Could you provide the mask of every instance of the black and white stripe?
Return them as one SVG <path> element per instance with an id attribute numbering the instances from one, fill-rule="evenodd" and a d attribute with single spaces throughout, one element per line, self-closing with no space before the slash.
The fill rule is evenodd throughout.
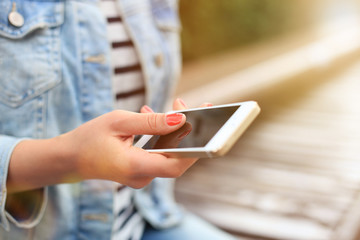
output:
<path id="1" fill-rule="evenodd" d="M 114 198 L 114 220 L 113 229 L 112 240 L 117 240 L 130 239 L 135 240 L 141 238 L 145 224 L 143 219 L 140 214 L 136 210 L 132 195 L 132 190 L 122 185 L 118 185 Z"/>
<path id="2" fill-rule="evenodd" d="M 133 43 L 127 33 L 114 0 L 101 0 L 100 6 L 107 20 L 108 39 L 111 46 L 111 57 L 113 73 L 112 76 L 114 98 L 116 108 L 130 111 L 139 111 L 140 107 L 144 104 L 145 98 L 145 90 L 143 77 L 139 60 Z M 136 209 L 132 198 L 133 194 L 131 189 L 117 183 L 114 198 L 114 219 L 112 240 L 118 240 L 129 239 L 136 240 L 141 238 L 145 224 L 143 219 Z"/>
<path id="3" fill-rule="evenodd" d="M 128 34 L 114 0 L 104 0 L 99 3 L 105 15 L 108 23 L 107 26 L 108 38 L 112 48 L 111 55 L 111 59 L 113 71 L 112 79 L 113 83 L 113 88 L 115 103 L 115 107 L 119 109 L 123 109 L 131 111 L 138 111 L 145 101 L 145 87 L 139 59 L 134 46 Z"/>

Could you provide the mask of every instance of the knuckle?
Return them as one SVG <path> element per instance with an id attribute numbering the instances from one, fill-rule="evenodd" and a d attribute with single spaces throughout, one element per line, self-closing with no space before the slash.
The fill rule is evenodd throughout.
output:
<path id="1" fill-rule="evenodd" d="M 138 161 L 135 160 L 137 159 L 130 159 L 129 163 L 127 167 L 127 172 L 128 176 L 132 176 L 131 177 L 139 175 L 139 171 L 140 167 Z"/>
<path id="2" fill-rule="evenodd" d="M 122 115 L 123 117 L 124 111 L 122 110 L 117 110 L 119 109 L 115 110 L 114 110 L 108 113 L 109 116 L 113 118 L 118 119 L 118 118 L 121 119 Z"/>
<path id="3" fill-rule="evenodd" d="M 148 114 L 147 117 L 147 121 L 148 127 L 152 130 L 156 130 L 158 126 L 158 115 L 156 114 Z"/>
<path id="4" fill-rule="evenodd" d="M 136 168 L 134 168 L 134 167 L 130 165 L 131 166 L 128 166 L 126 170 L 126 174 L 128 177 L 132 177 L 137 175 Z"/>

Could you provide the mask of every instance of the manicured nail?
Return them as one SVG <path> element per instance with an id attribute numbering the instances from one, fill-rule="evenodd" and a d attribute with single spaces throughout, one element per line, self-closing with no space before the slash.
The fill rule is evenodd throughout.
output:
<path id="1" fill-rule="evenodd" d="M 166 115 L 166 121 L 169 126 L 174 126 L 180 124 L 183 118 L 183 114 L 179 113 L 174 113 Z"/>
<path id="2" fill-rule="evenodd" d="M 178 98 L 178 100 L 181 104 L 183 107 L 188 108 L 185 102 L 180 98 Z"/>
<path id="3" fill-rule="evenodd" d="M 154 113 L 154 112 L 149 106 L 145 105 L 143 107 L 146 111 L 150 113 Z"/>

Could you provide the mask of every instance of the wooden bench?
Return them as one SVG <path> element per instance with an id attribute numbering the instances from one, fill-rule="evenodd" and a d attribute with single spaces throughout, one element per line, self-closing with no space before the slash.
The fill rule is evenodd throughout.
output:
<path id="1" fill-rule="evenodd" d="M 214 159 L 202 159 L 182 177 L 176 183 L 176 197 L 184 206 L 218 226 L 243 239 L 296 239 L 339 240 L 356 239 L 360 222 L 360 93 L 360 64 L 359 57 L 360 41 L 359 32 L 354 31 L 340 41 L 336 35 L 321 37 L 284 53 L 276 55 L 214 81 L 202 87 L 185 87 L 177 93 L 193 106 L 202 102 L 204 96 L 208 97 L 207 101 L 218 103 L 246 100 L 258 100 L 263 111 L 259 117 L 226 157 Z M 212 71 L 210 59 L 202 70 L 188 68 L 196 73 L 185 75 L 184 83 L 193 76 L 199 76 L 201 71 Z M 308 59 L 315 52 L 321 54 L 317 60 Z M 341 36 L 345 36 L 348 29 L 344 29 Z M 326 58 L 320 56 L 330 50 Z"/>

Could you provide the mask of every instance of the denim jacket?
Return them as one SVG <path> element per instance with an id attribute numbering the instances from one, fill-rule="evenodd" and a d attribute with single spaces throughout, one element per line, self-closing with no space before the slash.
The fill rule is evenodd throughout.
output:
<path id="1" fill-rule="evenodd" d="M 110 77 L 109 48 L 106 38 L 106 21 L 98 9 L 97 0 L 0 0 L 0 189 L 0 239 L 110 239 L 113 216 L 113 183 L 108 181 L 91 180 L 73 184 L 62 184 L 15 195 L 10 199 L 26 199 L 17 203 L 21 209 L 26 209 L 27 217 L 20 217 L 5 208 L 8 196 L 6 189 L 7 172 L 10 158 L 14 147 L 25 138 L 50 138 L 71 130 L 85 122 L 112 110 L 113 102 Z M 117 4 L 122 14 L 124 22 L 138 52 L 145 78 L 147 94 L 146 98 L 147 104 L 157 111 L 162 111 L 176 84 L 180 70 L 179 23 L 177 12 L 177 0 L 117 0 Z M 174 202 L 172 190 L 172 181 L 156 178 L 151 185 L 135 192 L 135 200 L 141 213 L 154 227 L 165 228 L 177 224 L 181 219 L 181 211 Z M 24 21 L 18 25 L 8 18 L 11 11 L 21 15 Z"/>

